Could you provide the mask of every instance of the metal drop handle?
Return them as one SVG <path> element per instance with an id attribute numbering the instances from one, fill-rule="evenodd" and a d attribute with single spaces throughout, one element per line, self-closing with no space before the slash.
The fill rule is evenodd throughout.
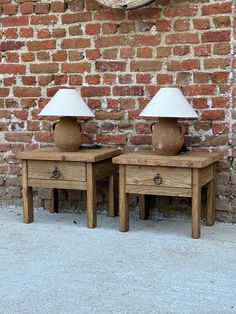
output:
<path id="1" fill-rule="evenodd" d="M 56 167 L 55 167 L 52 172 L 52 174 L 51 178 L 55 179 L 59 178 L 61 174 L 58 168 Z"/>
<path id="2" fill-rule="evenodd" d="M 162 182 L 162 178 L 159 173 L 154 177 L 154 179 L 153 180 L 156 185 L 160 185 Z"/>

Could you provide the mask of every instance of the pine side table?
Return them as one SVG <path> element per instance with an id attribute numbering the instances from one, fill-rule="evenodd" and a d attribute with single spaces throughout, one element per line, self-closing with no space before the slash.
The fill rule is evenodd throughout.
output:
<path id="1" fill-rule="evenodd" d="M 147 219 L 147 214 L 145 211 L 145 203 L 144 195 L 153 195 L 176 196 L 192 198 L 192 238 L 200 238 L 201 210 L 201 188 L 207 184 L 207 225 L 213 225 L 215 220 L 215 165 L 221 155 L 214 153 L 199 152 L 201 153 L 189 152 L 181 155 L 173 156 L 162 156 L 156 155 L 155 151 L 138 151 L 121 155 L 113 158 L 113 163 L 119 164 L 119 193 L 120 231 L 129 231 L 128 193 L 140 194 L 140 212 L 140 218 Z"/>
<path id="2" fill-rule="evenodd" d="M 30 223 L 34 221 L 33 208 L 33 198 L 32 187 L 40 187 L 49 188 L 50 194 L 50 202 L 49 209 L 51 212 L 58 211 L 57 189 L 64 189 L 87 190 L 87 227 L 94 228 L 97 224 L 97 218 L 96 181 L 108 176 L 109 180 L 109 186 L 108 190 L 109 198 L 109 210 L 108 215 L 115 216 L 115 193 L 114 189 L 115 185 L 117 166 L 112 163 L 112 157 L 119 155 L 121 150 L 115 149 L 82 149 L 77 152 L 64 152 L 60 151 L 56 148 L 44 148 L 31 151 L 16 153 L 16 158 L 22 159 L 22 175 L 23 213 L 23 219 L 25 223 Z"/>

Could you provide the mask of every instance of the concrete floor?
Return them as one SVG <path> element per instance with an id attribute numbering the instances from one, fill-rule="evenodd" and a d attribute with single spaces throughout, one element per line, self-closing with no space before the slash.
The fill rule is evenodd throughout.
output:
<path id="1" fill-rule="evenodd" d="M 221 314 L 236 313 L 236 225 L 218 223 L 211 227 L 202 226 L 202 237 L 198 240 L 191 239 L 190 234 L 191 229 L 190 221 L 167 219 L 157 222 L 153 220 L 140 221 L 134 217 L 131 218 L 131 230 L 125 234 L 118 231 L 118 218 L 109 218 L 104 215 L 98 215 L 98 227 L 94 229 L 86 229 L 86 214 L 63 213 L 52 214 L 40 209 L 35 210 L 35 222 L 27 225 L 22 223 L 22 208 L 2 207 L 0 211 L 0 314 L 103 314 L 135 314 L 198 313 Z"/>

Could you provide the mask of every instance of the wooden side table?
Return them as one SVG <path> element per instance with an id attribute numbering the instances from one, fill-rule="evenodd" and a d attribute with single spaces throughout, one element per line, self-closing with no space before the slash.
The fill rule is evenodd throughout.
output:
<path id="1" fill-rule="evenodd" d="M 159 195 L 188 197 L 192 198 L 192 238 L 200 238 L 201 208 L 201 188 L 207 184 L 207 225 L 213 225 L 215 220 L 215 165 L 221 156 L 216 153 L 207 153 L 203 152 L 197 153 L 191 152 L 175 156 L 160 156 L 156 155 L 155 151 L 139 151 L 121 155 L 113 158 L 113 163 L 119 164 L 119 185 L 120 189 L 119 200 L 120 205 L 119 209 L 120 213 L 120 231 L 129 231 L 128 196 L 129 192 L 141 195 L 141 209 L 140 217 L 146 219 L 147 215 L 145 211 L 144 199 L 144 195 Z"/>
<path id="2" fill-rule="evenodd" d="M 23 219 L 25 223 L 30 223 L 34 221 L 33 208 L 33 200 L 32 187 L 40 187 L 49 188 L 51 196 L 50 211 L 57 211 L 57 189 L 66 189 L 87 190 L 87 226 L 93 229 L 97 224 L 97 218 L 96 181 L 105 177 L 109 177 L 109 216 L 115 216 L 115 203 L 114 199 L 115 195 L 114 189 L 115 183 L 115 175 L 118 167 L 112 163 L 112 157 L 119 155 L 121 150 L 115 149 L 82 149 L 77 152 L 62 152 L 55 148 L 43 148 L 16 154 L 17 158 L 22 159 L 22 182 L 23 204 L 24 209 L 23 214 Z"/>

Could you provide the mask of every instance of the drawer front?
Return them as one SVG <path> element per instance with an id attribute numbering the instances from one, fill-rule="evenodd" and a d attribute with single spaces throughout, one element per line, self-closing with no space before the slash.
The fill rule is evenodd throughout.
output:
<path id="1" fill-rule="evenodd" d="M 131 185 L 155 186 L 166 187 L 171 187 L 173 188 L 178 187 L 187 188 L 191 188 L 191 169 L 183 168 L 166 167 L 146 166 L 132 166 L 128 165 L 126 168 L 126 184 Z"/>
<path id="2" fill-rule="evenodd" d="M 86 168 L 85 163 L 81 162 L 67 162 L 46 161 L 28 160 L 28 178 L 31 179 L 55 180 L 72 181 L 82 182 L 86 181 Z"/>

